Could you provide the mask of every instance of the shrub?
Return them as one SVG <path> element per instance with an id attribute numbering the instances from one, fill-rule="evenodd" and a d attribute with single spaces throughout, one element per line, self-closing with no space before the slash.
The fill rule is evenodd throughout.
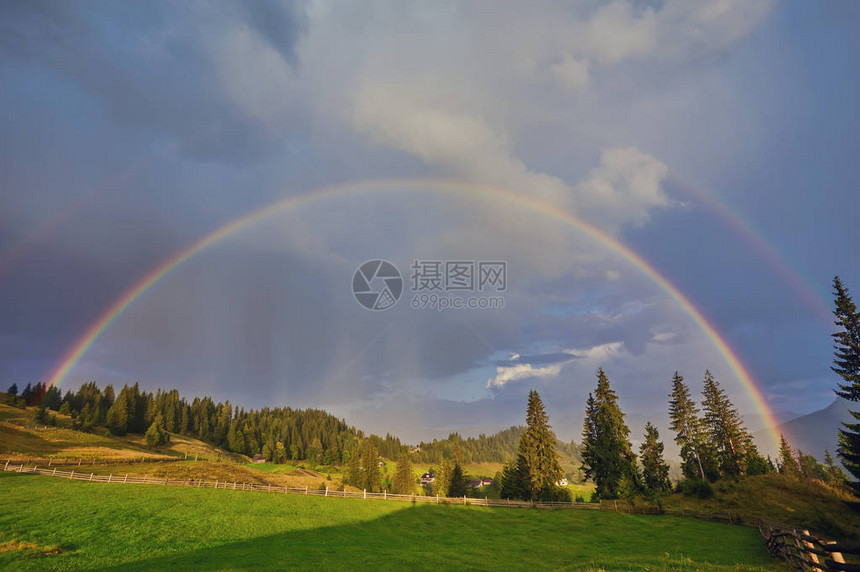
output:
<path id="1" fill-rule="evenodd" d="M 703 499 L 711 498 L 714 494 L 714 490 L 708 481 L 697 479 L 686 479 L 678 482 L 677 490 L 686 496 L 694 496 Z"/>

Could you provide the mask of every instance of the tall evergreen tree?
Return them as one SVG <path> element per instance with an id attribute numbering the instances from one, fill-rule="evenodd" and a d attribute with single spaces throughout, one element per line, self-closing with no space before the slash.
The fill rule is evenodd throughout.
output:
<path id="1" fill-rule="evenodd" d="M 8 395 L 13 396 L 17 396 L 18 392 L 18 387 L 16 383 L 12 383 L 12 385 L 8 388 L 7 393 Z"/>
<path id="2" fill-rule="evenodd" d="M 672 380 L 672 390 L 669 403 L 670 427 L 676 434 L 675 441 L 679 446 L 682 463 L 681 468 L 685 477 L 689 479 L 697 478 L 715 480 L 718 476 L 713 466 L 713 457 L 705 437 L 699 410 L 692 398 L 689 388 L 684 382 L 684 378 L 676 371 Z"/>
<path id="3" fill-rule="evenodd" d="M 563 473 L 560 465 L 558 453 L 555 449 L 556 439 L 549 423 L 548 417 L 543 404 L 537 391 L 531 390 L 529 394 L 527 410 L 527 428 L 520 440 L 518 454 L 523 458 L 528 475 L 526 485 L 529 489 L 531 498 L 552 500 L 556 496 L 557 482 L 561 480 Z"/>
<path id="4" fill-rule="evenodd" d="M 508 461 L 504 466 L 501 477 L 500 497 L 506 499 L 515 499 L 532 500 L 531 496 L 531 492 L 528 486 L 528 472 L 524 458 L 520 455 L 514 460 Z"/>
<path id="5" fill-rule="evenodd" d="M 395 473 L 393 481 L 394 493 L 409 495 L 414 494 L 416 485 L 415 478 L 413 471 L 413 466 L 409 454 L 405 452 L 401 452 L 396 464 Z"/>
<path id="6" fill-rule="evenodd" d="M 853 402 L 860 402 L 860 316 L 848 290 L 837 276 L 833 280 L 835 300 L 835 323 L 840 329 L 833 336 L 835 344 L 833 371 L 843 380 L 835 391 L 839 396 Z M 842 464 L 855 479 L 847 483 L 856 496 L 860 496 L 860 410 L 848 409 L 855 422 L 851 423 L 843 423 L 839 431 L 837 453 L 842 460 Z"/>
<path id="7" fill-rule="evenodd" d="M 788 442 L 783 435 L 780 435 L 779 460 L 779 471 L 780 473 L 793 478 L 797 478 L 800 473 L 798 462 L 795 456 L 795 454 Z"/>
<path id="8" fill-rule="evenodd" d="M 648 421 L 645 427 L 644 440 L 640 447 L 640 458 L 642 465 L 642 475 L 644 487 L 649 491 L 657 493 L 669 490 L 671 486 L 669 479 L 669 468 L 663 457 L 664 445 L 660 442 L 657 428 Z"/>
<path id="9" fill-rule="evenodd" d="M 364 486 L 362 487 L 370 492 L 381 492 L 382 482 L 381 473 L 379 467 L 379 455 L 378 450 L 371 439 L 366 439 L 363 445 L 361 459 Z"/>
<path id="10" fill-rule="evenodd" d="M 832 456 L 829 450 L 825 450 L 825 461 L 826 481 L 833 486 L 845 486 L 846 477 L 842 468 L 836 465 Z"/>
<path id="11" fill-rule="evenodd" d="M 629 439 L 629 429 L 624 421 L 625 416 L 621 410 L 616 393 L 611 389 L 609 380 L 602 368 L 598 372 L 598 383 L 593 398 L 590 394 L 587 402 L 583 436 L 583 465 L 585 476 L 595 481 L 597 496 L 604 499 L 617 498 L 621 491 L 622 482 L 628 490 L 638 481 L 635 459 Z"/>
<path id="12" fill-rule="evenodd" d="M 717 452 L 720 462 L 720 471 L 725 476 L 739 476 L 745 474 L 745 467 L 744 463 L 751 439 L 735 407 L 712 374 L 706 370 L 705 374 L 703 394 L 704 398 L 702 404 L 704 412 L 704 421 L 712 443 L 716 446 Z"/>

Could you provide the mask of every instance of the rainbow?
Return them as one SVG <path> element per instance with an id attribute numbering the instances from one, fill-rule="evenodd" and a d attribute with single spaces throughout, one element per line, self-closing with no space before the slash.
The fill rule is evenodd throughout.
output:
<path id="1" fill-rule="evenodd" d="M 452 194 L 468 193 L 494 199 L 507 199 L 509 206 L 515 204 L 578 229 L 623 257 L 655 282 L 675 300 L 707 336 L 748 392 L 757 411 L 765 420 L 774 445 L 778 447 L 779 437 L 775 429 L 778 423 L 749 372 L 731 347 L 690 300 L 652 266 L 628 247 L 610 235 L 561 208 L 511 190 L 482 184 L 445 180 L 403 179 L 389 179 L 377 181 L 362 181 L 295 195 L 260 208 L 228 223 L 168 259 L 148 273 L 118 299 L 82 334 L 78 337 L 49 376 L 48 386 L 59 385 L 104 331 L 135 301 L 170 272 L 195 255 L 223 238 L 275 214 L 298 208 L 323 199 L 350 194 L 377 192 L 442 192 Z"/>
<path id="2" fill-rule="evenodd" d="M 823 298 L 815 293 L 812 287 L 792 270 L 779 254 L 753 229 L 749 223 L 716 200 L 708 193 L 703 191 L 671 171 L 668 178 L 681 190 L 691 196 L 726 225 L 746 243 L 761 258 L 774 270 L 806 305 L 823 325 L 830 331 L 833 321 L 832 312 Z"/>

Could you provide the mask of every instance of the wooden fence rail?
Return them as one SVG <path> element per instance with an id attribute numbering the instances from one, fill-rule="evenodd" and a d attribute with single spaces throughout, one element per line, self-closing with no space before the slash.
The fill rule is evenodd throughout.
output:
<path id="1" fill-rule="evenodd" d="M 186 452 L 185 456 L 142 456 L 119 458 L 114 457 L 60 458 L 49 457 L 43 458 L 19 456 L 7 458 L 0 458 L 0 465 L 11 464 L 37 465 L 58 466 L 82 466 L 121 464 L 154 463 L 175 462 L 188 460 L 199 461 L 214 461 L 210 458 L 204 458 L 197 455 L 189 456 Z M 232 461 L 218 458 L 218 462 L 234 462 Z"/>
<path id="2" fill-rule="evenodd" d="M 758 527 L 772 556 L 784 559 L 795 568 L 806 571 L 821 571 L 860 572 L 860 565 L 845 562 L 844 554 L 860 555 L 860 546 L 841 543 L 820 538 L 811 534 L 808 530 L 798 528 L 787 525 L 765 521 L 759 521 Z"/>
<path id="3" fill-rule="evenodd" d="M 166 486 L 179 486 L 287 494 L 297 494 L 343 498 L 359 498 L 367 500 L 380 500 L 440 504 L 459 504 L 477 506 L 521 508 L 529 508 L 533 507 L 550 509 L 561 508 L 574 508 L 590 510 L 601 510 L 601 505 L 594 503 L 550 502 L 537 502 L 482 498 L 411 495 L 403 495 L 384 492 L 380 493 L 326 489 L 317 489 L 246 483 L 216 480 L 178 479 L 152 477 L 148 475 L 122 474 L 97 474 L 87 471 L 85 465 L 78 469 L 75 465 L 69 470 L 61 470 L 57 466 L 43 467 L 23 463 L 13 464 L 9 461 L 5 461 L 1 470 L 8 472 L 35 474 L 92 482 L 136 484 L 154 484 Z"/>

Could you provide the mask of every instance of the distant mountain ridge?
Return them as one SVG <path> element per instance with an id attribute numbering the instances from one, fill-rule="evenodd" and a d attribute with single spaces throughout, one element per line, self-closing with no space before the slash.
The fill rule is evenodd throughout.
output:
<path id="1" fill-rule="evenodd" d="M 837 398 L 828 406 L 820 410 L 792 419 L 777 426 L 776 432 L 785 436 L 792 448 L 814 456 L 819 461 L 823 460 L 825 448 L 835 456 L 838 431 L 842 423 L 850 420 L 849 406 L 860 411 L 860 404 L 853 404 L 842 398 Z M 763 429 L 753 434 L 757 442 L 765 442 L 767 438 L 767 431 Z"/>

